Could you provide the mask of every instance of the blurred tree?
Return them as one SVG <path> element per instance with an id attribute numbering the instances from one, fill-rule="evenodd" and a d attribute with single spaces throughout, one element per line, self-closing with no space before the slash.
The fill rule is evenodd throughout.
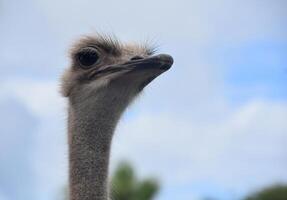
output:
<path id="1" fill-rule="evenodd" d="M 126 162 L 122 162 L 115 171 L 114 176 L 113 174 L 111 185 L 112 185 L 111 190 L 111 196 L 113 200 L 150 200 L 154 197 L 157 192 L 159 188 L 158 184 L 155 180 L 150 178 L 140 181 L 137 180 L 133 170 L 131 166 L 127 163 Z"/>
<path id="2" fill-rule="evenodd" d="M 68 187 L 67 186 L 63 186 L 56 195 L 56 196 L 55 200 L 69 200 L 69 196 Z"/>
<path id="3" fill-rule="evenodd" d="M 257 192 L 251 194 L 247 196 L 244 200 L 287 200 L 287 185 L 277 184 L 279 185 L 274 185 L 263 189 Z"/>
<path id="4" fill-rule="evenodd" d="M 156 180 L 151 178 L 142 180 L 142 181 L 137 180 L 132 167 L 126 162 L 121 162 L 117 168 L 116 169 L 112 177 L 111 182 L 111 199 L 114 200 L 151 200 L 155 195 L 159 189 L 159 186 Z M 67 187 L 66 187 L 61 190 L 62 191 L 59 199 L 68 200 L 68 191 Z"/>
<path id="5" fill-rule="evenodd" d="M 205 200 L 219 200 L 213 197 L 206 197 L 202 199 Z"/>

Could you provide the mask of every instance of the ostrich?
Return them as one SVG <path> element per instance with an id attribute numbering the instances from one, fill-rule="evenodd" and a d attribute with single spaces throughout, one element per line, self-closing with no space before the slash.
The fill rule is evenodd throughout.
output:
<path id="1" fill-rule="evenodd" d="M 154 50 L 146 45 L 134 44 L 123 44 L 113 37 L 97 35 L 82 38 L 75 44 L 71 50 L 71 65 L 65 72 L 62 78 L 62 95 L 68 98 L 68 134 L 69 156 L 69 184 L 70 200 L 108 200 L 108 182 L 107 180 L 110 150 L 113 134 L 118 121 L 125 109 L 131 102 L 143 89 L 148 84 L 155 78 L 170 68 L 174 61 L 170 55 L 162 54 L 153 56 Z"/>

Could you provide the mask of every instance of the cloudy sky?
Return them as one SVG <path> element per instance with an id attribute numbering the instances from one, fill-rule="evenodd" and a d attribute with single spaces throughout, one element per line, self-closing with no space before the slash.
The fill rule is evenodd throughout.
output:
<path id="1" fill-rule="evenodd" d="M 66 110 L 65 101 L 59 94 L 59 78 L 64 68 L 68 66 L 67 51 L 71 42 L 80 35 L 95 32 L 113 33 L 125 41 L 151 41 L 159 45 L 159 51 L 172 54 L 175 61 L 172 69 L 157 79 L 145 89 L 144 93 L 125 114 L 119 125 L 114 139 L 111 159 L 113 168 L 121 160 L 128 160 L 135 166 L 140 176 L 156 176 L 161 182 L 161 190 L 155 200 L 199 200 L 205 197 L 213 197 L 220 200 L 236 200 L 250 192 L 271 184 L 287 181 L 287 87 L 287 17 L 285 0 L 215 0 L 139 1 L 125 0 L 121 1 L 63 0 L 28 0 L 22 1 L 0 0 L 0 58 L 0 196 L 0 200 L 60 200 L 60 194 L 67 181 L 67 151 L 65 129 Z"/>

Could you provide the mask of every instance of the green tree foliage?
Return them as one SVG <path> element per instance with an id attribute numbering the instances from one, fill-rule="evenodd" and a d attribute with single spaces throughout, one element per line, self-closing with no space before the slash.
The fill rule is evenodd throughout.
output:
<path id="1" fill-rule="evenodd" d="M 259 191 L 254 193 L 247 196 L 244 200 L 287 200 L 287 185 L 273 185 L 273 186 L 265 188 Z"/>
<path id="2" fill-rule="evenodd" d="M 151 200 L 155 195 L 159 189 L 159 186 L 155 179 L 150 179 L 152 178 L 142 180 L 142 181 L 137 180 L 136 176 L 135 176 L 133 168 L 127 163 L 125 162 L 121 162 L 115 171 L 112 177 L 111 184 L 111 199 L 114 200 Z M 67 187 L 66 187 L 61 190 L 61 194 L 59 195 L 59 199 L 66 200 L 68 200 L 68 191 Z"/>
<path id="3" fill-rule="evenodd" d="M 151 200 L 157 192 L 159 190 L 159 186 L 157 182 L 153 179 L 147 179 L 139 181 L 136 177 L 134 172 L 132 168 L 128 163 L 124 162 L 119 165 L 114 174 L 112 178 L 111 187 L 111 194 L 112 200 Z"/>

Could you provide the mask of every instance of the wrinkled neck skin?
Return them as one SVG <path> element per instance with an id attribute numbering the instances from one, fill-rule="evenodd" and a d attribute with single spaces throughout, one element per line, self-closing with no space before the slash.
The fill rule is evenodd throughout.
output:
<path id="1" fill-rule="evenodd" d="M 131 93 L 124 90 L 120 91 L 112 88 L 99 91 L 95 94 L 88 91 L 80 94 L 82 95 L 69 98 L 68 134 L 69 144 L 69 179 L 70 200 L 108 200 L 108 181 L 107 181 L 109 161 L 110 150 L 113 133 L 120 117 L 123 112 L 132 98 Z M 123 94 L 116 96 L 120 92 Z M 109 91 L 108 95 L 105 91 Z"/>

